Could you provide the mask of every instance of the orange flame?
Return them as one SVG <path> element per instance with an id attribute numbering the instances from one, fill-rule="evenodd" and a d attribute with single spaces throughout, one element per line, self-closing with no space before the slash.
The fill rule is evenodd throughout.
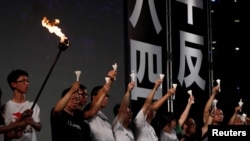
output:
<path id="1" fill-rule="evenodd" d="M 61 29 L 56 25 L 59 25 L 60 21 L 59 19 L 55 19 L 54 22 L 50 22 L 45 16 L 42 20 L 42 26 L 46 27 L 49 31 L 51 33 L 55 33 L 59 38 L 60 36 L 61 41 L 59 42 L 64 42 L 65 38 L 66 40 L 67 38 L 64 33 L 61 32 Z"/>

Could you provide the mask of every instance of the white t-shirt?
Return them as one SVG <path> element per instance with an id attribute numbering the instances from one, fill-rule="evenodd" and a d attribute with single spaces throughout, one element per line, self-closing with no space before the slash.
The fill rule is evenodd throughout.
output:
<path id="1" fill-rule="evenodd" d="M 124 127 L 120 122 L 118 119 L 118 117 L 116 116 L 112 124 L 113 128 L 113 130 L 116 141 L 133 141 L 135 140 L 134 137 L 132 130 L 124 128 Z"/>
<path id="2" fill-rule="evenodd" d="M 98 111 L 98 113 L 92 118 L 88 120 L 91 131 L 91 135 L 92 141 L 115 141 L 115 139 L 113 133 L 111 124 L 109 122 L 107 117 L 100 111 Z"/>
<path id="3" fill-rule="evenodd" d="M 168 132 L 161 131 L 160 136 L 160 140 L 163 141 L 179 141 L 176 134 L 175 130 L 171 130 L 171 133 L 166 133 Z"/>
<path id="4" fill-rule="evenodd" d="M 22 103 L 15 103 L 14 101 L 10 100 L 6 102 L 5 106 L 5 110 L 3 115 L 5 120 L 5 125 L 7 125 L 11 122 L 14 122 L 20 118 L 21 118 L 22 113 L 26 110 L 31 108 L 33 104 L 33 102 L 26 101 Z M 13 139 L 10 141 L 37 141 L 36 135 L 36 131 L 32 127 L 28 125 L 24 131 L 24 132 L 23 136 L 18 139 Z M 40 109 L 37 103 L 34 107 L 33 112 L 33 113 L 32 117 L 35 122 L 40 122 Z"/>
<path id="5" fill-rule="evenodd" d="M 158 138 L 153 127 L 146 121 L 146 118 L 142 111 L 143 110 L 140 110 L 135 118 L 134 122 L 136 126 L 136 141 L 158 141 Z"/>

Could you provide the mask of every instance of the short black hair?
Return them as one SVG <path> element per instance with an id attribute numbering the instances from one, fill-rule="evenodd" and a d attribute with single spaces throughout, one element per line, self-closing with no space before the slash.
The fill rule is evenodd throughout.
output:
<path id="1" fill-rule="evenodd" d="M 66 94 L 70 89 L 71 88 L 67 88 L 63 90 L 61 96 L 61 98 L 65 96 Z"/>
<path id="2" fill-rule="evenodd" d="M 114 116 L 116 116 L 118 114 L 120 107 L 121 104 L 116 104 L 113 109 Z"/>
<path id="3" fill-rule="evenodd" d="M 12 70 L 7 77 L 7 81 L 11 89 L 14 90 L 14 86 L 13 88 L 11 84 L 13 82 L 16 82 L 19 77 L 22 76 L 27 76 L 28 78 L 28 73 L 26 71 L 19 69 L 15 70 Z"/>
<path id="4" fill-rule="evenodd" d="M 159 125 L 160 127 L 158 128 L 162 129 L 166 124 L 170 124 L 172 120 L 175 120 L 174 116 L 172 112 L 168 112 L 163 114 L 159 117 Z"/>
<path id="5" fill-rule="evenodd" d="M 91 94 L 91 102 L 93 100 L 93 96 L 95 96 L 99 93 L 97 92 L 104 86 L 98 85 L 100 86 L 96 86 L 92 89 Z"/>
<path id="6" fill-rule="evenodd" d="M 67 92 L 72 88 L 70 87 L 67 88 L 62 91 L 61 98 L 65 96 Z M 85 90 L 86 88 L 86 86 L 81 84 L 80 85 L 80 89 Z"/>

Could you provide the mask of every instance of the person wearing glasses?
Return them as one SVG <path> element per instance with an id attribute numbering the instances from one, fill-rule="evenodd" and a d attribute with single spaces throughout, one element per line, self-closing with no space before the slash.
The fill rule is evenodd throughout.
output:
<path id="1" fill-rule="evenodd" d="M 87 100 L 86 96 L 85 96 L 87 93 L 86 88 L 83 84 L 82 86 L 79 81 L 77 81 L 73 83 L 71 87 L 65 89 L 62 93 L 61 98 L 52 109 L 51 112 L 50 121 L 51 125 L 52 141 L 64 141 L 62 140 L 69 141 L 69 140 L 76 141 L 81 141 L 90 140 L 90 130 L 89 125 L 85 122 L 84 122 L 82 114 L 82 107 L 86 104 Z"/>
<path id="2" fill-rule="evenodd" d="M 87 102 L 88 98 L 88 94 L 86 86 L 85 86 L 81 84 L 80 85 L 80 86 L 77 92 L 79 99 L 79 107 L 77 107 L 81 110 L 83 110 L 83 109 Z"/>
<path id="3" fill-rule="evenodd" d="M 26 123 L 25 127 L 23 128 L 18 127 L 8 131 L 4 133 L 5 135 L 5 139 L 7 140 L 24 141 L 35 141 L 37 140 L 36 133 L 40 131 L 42 127 L 40 121 L 40 109 L 38 104 L 36 102 L 33 109 L 31 109 L 33 102 L 30 101 L 26 99 L 26 93 L 28 92 L 29 86 L 29 81 L 28 74 L 26 71 L 19 69 L 16 70 L 12 70 L 7 77 L 7 81 L 9 85 L 13 92 L 13 94 L 12 98 L 5 103 L 4 106 L 2 113 L 6 127 L 17 123 L 18 122 L 25 121 Z"/>

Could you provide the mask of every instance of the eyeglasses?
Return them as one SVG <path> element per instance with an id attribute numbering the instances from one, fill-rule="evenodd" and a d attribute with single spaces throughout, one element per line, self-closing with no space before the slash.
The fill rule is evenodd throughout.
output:
<path id="1" fill-rule="evenodd" d="M 87 94 L 86 92 L 79 89 L 77 92 L 78 96 L 82 96 L 87 97 L 88 96 L 88 92 Z"/>
<path id="2" fill-rule="evenodd" d="M 79 97 L 71 97 L 70 100 L 77 102 L 79 102 L 79 100 L 80 102 Z"/>
<path id="3" fill-rule="evenodd" d="M 78 96 L 81 96 L 88 97 L 88 94 L 86 93 L 82 94 L 78 94 Z"/>
<path id="4" fill-rule="evenodd" d="M 23 80 L 18 80 L 15 82 L 20 83 L 29 83 L 29 80 L 25 79 Z"/>

